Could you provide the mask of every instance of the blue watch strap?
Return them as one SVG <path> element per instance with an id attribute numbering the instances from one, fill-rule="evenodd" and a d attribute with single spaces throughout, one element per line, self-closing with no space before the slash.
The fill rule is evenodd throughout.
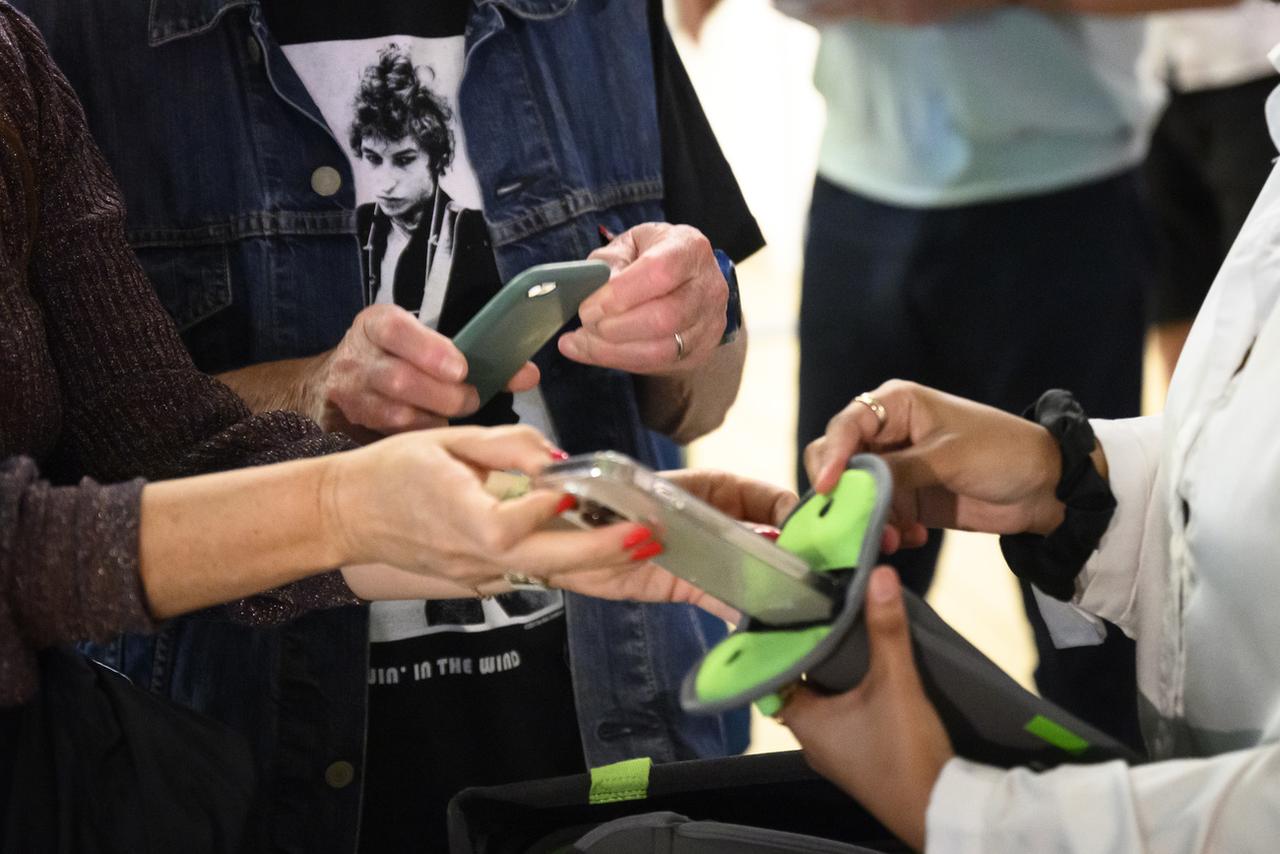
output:
<path id="1" fill-rule="evenodd" d="M 719 343 L 723 345 L 733 342 L 737 337 L 742 327 L 742 314 L 741 299 L 734 261 L 722 250 L 716 248 L 714 252 L 719 268 L 727 283 L 729 291 L 726 309 L 726 322 L 724 332 Z"/>

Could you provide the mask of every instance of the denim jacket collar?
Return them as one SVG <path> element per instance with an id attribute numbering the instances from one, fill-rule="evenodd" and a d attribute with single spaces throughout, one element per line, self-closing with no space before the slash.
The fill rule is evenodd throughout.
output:
<path id="1" fill-rule="evenodd" d="M 226 12 L 234 8 L 259 5 L 258 0 L 151 0 L 148 21 L 148 43 L 152 48 L 175 40 L 205 32 L 215 27 Z"/>
<path id="2" fill-rule="evenodd" d="M 217 25 L 221 17 L 229 10 L 235 8 L 260 5 L 260 0 L 151 0 L 148 27 L 148 44 L 154 47 L 179 39 L 208 31 Z M 504 7 L 523 18 L 544 19 L 557 17 L 572 8 L 577 0 L 475 0 L 479 6 L 496 5 Z"/>

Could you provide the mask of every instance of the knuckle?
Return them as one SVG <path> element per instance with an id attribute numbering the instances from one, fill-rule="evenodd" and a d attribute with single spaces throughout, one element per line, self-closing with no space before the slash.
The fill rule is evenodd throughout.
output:
<path id="1" fill-rule="evenodd" d="M 391 404 L 383 408 L 381 421 L 385 428 L 394 432 L 402 432 L 413 426 L 414 414 L 410 408 L 402 405 Z"/>

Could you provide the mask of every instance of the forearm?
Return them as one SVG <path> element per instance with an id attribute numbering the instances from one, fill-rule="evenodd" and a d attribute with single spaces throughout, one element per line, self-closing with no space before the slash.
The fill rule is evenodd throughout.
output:
<path id="1" fill-rule="evenodd" d="M 691 372 L 638 377 L 637 382 L 642 417 L 646 426 L 663 433 L 681 444 L 686 444 L 711 432 L 721 425 L 737 396 L 742 378 L 747 349 L 747 332 L 744 326 L 733 342 L 720 346 L 706 363 Z"/>
<path id="2" fill-rule="evenodd" d="M 320 423 L 325 412 L 318 380 L 331 353 L 327 352 L 316 356 L 267 362 L 219 374 L 217 378 L 231 388 L 246 404 L 255 413 L 285 410 L 299 413 Z"/>
<path id="3" fill-rule="evenodd" d="M 373 601 L 416 599 L 455 599 L 499 595 L 513 590 L 510 584 L 501 580 L 489 581 L 476 588 L 470 588 L 443 578 L 411 572 L 386 564 L 363 564 L 344 567 L 341 571 L 344 579 L 352 592 L 362 600 Z"/>
<path id="4" fill-rule="evenodd" d="M 149 484 L 143 489 L 139 543 L 139 568 L 151 615 L 160 619 L 263 592 L 345 563 L 348 555 L 334 530 L 328 480 L 331 458 L 320 458 Z"/>

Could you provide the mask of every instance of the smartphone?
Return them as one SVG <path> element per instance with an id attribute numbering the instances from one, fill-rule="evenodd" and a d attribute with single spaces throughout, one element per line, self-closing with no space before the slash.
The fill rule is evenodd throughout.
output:
<path id="1" fill-rule="evenodd" d="M 482 406 L 503 390 L 519 369 L 576 314 L 582 301 L 607 282 L 610 276 L 610 267 L 602 261 L 585 260 L 532 266 L 515 276 L 458 332 L 453 341 L 466 357 L 469 366 L 466 381 L 477 388 Z"/>
<path id="2" fill-rule="evenodd" d="M 749 527 L 696 498 L 634 460 L 612 451 L 574 457 L 547 467 L 535 478 L 534 486 L 568 493 L 578 498 L 578 509 L 566 512 L 562 517 L 584 528 L 628 520 L 650 526 L 665 548 L 653 561 L 659 565 L 755 619 L 776 627 L 830 620 L 843 594 L 835 580 L 812 570 L 803 559 L 779 547 Z"/>

